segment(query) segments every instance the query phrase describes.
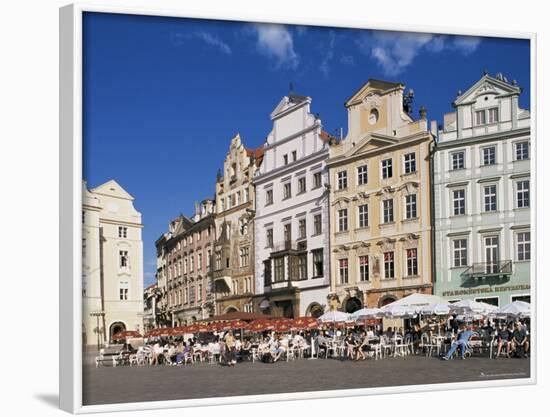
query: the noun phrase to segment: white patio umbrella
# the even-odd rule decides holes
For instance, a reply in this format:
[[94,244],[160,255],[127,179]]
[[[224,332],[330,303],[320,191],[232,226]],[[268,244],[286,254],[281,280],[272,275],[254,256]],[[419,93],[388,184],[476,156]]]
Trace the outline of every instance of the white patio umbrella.
[[469,299],[466,299],[450,304],[450,311],[457,314],[464,315],[482,315],[493,314],[498,312],[498,307],[485,303],[476,301]]
[[380,318],[383,314],[382,315],[382,310],[378,308],[363,308],[351,314],[351,318],[354,320],[360,320],[367,319]]
[[511,303],[500,308],[499,313],[508,316],[522,317],[526,316],[530,316],[530,304],[526,302],[520,301],[515,301]]
[[341,322],[349,321],[350,319],[350,315],[346,313],[338,311],[334,310],[336,311],[330,311],[324,314],[318,318],[318,321],[322,323]]
[[448,315],[450,311],[450,303],[435,303],[421,308],[419,312],[424,315]]
[[384,316],[390,318],[404,318],[413,317],[417,313],[416,309],[410,306],[396,305],[394,302],[383,307],[382,310]]

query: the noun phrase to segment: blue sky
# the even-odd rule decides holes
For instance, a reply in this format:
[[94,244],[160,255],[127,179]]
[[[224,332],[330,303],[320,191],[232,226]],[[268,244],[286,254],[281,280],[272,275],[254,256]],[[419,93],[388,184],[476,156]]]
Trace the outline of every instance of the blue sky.
[[269,114],[293,84],[296,93],[312,97],[312,112],[320,114],[325,130],[333,133],[342,126],[346,132],[347,117],[343,104],[369,77],[399,82],[415,90],[414,117],[422,104],[428,109],[428,118],[442,123],[443,114],[452,110],[451,104],[458,90],[464,91],[482,76],[485,69],[493,75],[500,71],[510,80],[515,79],[524,90],[519,103],[524,108],[529,108],[530,92],[530,50],[528,40],[449,36],[302,26],[288,26],[144,16],[86,13],[84,20],[84,178],[92,188],[114,177],[135,199],[135,206],[143,214],[144,267],[146,284],[154,282],[155,260],[155,240],[166,230],[168,222],[180,213],[193,214],[194,202],[214,195],[216,171],[222,166],[231,137],[239,133],[247,147],[260,147],[271,128]]

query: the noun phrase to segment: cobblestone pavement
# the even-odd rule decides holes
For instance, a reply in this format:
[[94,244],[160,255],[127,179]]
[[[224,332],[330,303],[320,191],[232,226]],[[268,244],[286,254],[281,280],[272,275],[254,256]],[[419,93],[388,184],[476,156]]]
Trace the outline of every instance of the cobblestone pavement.
[[500,359],[492,360],[482,357],[474,357],[464,360],[442,361],[438,358],[415,357],[401,358],[369,359],[360,362],[342,361],[335,359],[303,359],[272,364],[245,362],[233,367],[204,363],[190,364],[183,366],[105,367],[95,368],[87,359],[83,374],[84,405],[122,403],[130,402],[187,399],[309,391],[380,387],[453,382],[478,381],[519,378],[528,378],[530,373],[530,359]]

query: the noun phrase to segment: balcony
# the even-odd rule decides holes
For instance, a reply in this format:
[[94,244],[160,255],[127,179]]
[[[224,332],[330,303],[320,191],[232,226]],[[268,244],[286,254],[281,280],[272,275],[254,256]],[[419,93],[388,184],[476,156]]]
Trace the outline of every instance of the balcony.
[[273,246],[271,255],[278,254],[284,252],[291,252],[289,251],[298,252],[307,251],[307,240],[303,240],[297,240],[295,241],[287,240],[276,243]]
[[512,270],[512,260],[504,260],[502,261],[490,262],[474,263],[463,272],[461,273],[462,283],[462,287],[469,287],[479,285],[493,285],[509,281]]

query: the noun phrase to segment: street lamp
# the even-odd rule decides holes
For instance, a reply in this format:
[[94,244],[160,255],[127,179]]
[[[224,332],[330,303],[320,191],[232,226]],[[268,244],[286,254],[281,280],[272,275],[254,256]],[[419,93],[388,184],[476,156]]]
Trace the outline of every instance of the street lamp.
[[97,349],[100,350],[100,324],[99,326],[100,317],[104,317],[105,313],[106,312],[100,311],[98,312],[94,312],[90,313],[91,318],[92,317],[96,317],[96,326],[95,331],[97,335]]

